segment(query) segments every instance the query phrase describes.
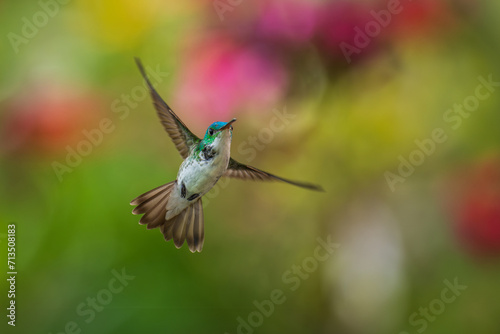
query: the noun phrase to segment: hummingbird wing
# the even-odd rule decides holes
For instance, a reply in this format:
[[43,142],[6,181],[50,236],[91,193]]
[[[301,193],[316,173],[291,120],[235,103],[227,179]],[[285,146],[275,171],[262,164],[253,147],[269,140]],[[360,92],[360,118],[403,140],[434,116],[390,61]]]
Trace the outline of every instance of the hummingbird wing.
[[181,155],[183,159],[187,158],[193,146],[197,145],[201,140],[189,130],[189,129],[180,119],[160,96],[155,89],[149,80],[140,59],[135,58],[136,63],[149,88],[153,103],[161,122],[164,128],[169,135]]
[[324,191],[322,187],[318,185],[286,179],[261,170],[251,166],[240,163],[235,160],[231,158],[229,162],[228,167],[223,176],[227,177],[240,179],[244,180],[261,181],[280,181],[304,188],[316,191]]

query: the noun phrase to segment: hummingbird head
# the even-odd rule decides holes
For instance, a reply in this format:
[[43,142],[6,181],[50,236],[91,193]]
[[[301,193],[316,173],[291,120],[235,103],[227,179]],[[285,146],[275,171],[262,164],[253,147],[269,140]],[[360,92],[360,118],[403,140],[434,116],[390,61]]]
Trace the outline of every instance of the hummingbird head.
[[[224,136],[225,133],[229,133],[229,138],[232,134],[232,130],[233,128],[231,124],[235,122],[237,118],[233,118],[231,121],[227,122],[215,122],[210,125],[207,130],[203,140],[207,142],[211,142],[215,139],[221,136]],[[225,130],[229,130],[230,131],[225,131]]]
[[206,160],[208,160],[216,156],[223,156],[219,153],[225,153],[229,158],[229,153],[232,136],[232,128],[231,124],[237,120],[233,119],[228,122],[215,122],[209,126],[203,139],[200,143],[198,147],[201,156]]

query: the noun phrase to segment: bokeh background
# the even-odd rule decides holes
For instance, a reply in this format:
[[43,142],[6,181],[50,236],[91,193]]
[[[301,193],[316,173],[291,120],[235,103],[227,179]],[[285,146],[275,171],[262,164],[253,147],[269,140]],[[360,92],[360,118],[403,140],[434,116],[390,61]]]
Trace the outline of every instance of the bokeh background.
[[[487,0],[411,1],[303,1],[299,0],[135,1],[5,1],[0,2],[1,37],[0,68],[0,217],[2,328],[19,333],[239,333],[500,333],[500,86],[484,85],[479,78],[500,82],[500,2]],[[161,95],[199,137],[210,123],[236,118],[232,150],[234,158],[282,176],[320,184],[326,193],[311,192],[284,184],[224,181],[205,198],[206,242],[202,254],[191,254],[185,246],[178,251],[171,242],[165,243],[159,231],[147,231],[131,213],[130,199],[175,178],[181,159],[158,121],[132,57],[141,57]],[[6,326],[6,236],[8,223],[17,224],[17,327]],[[269,299],[274,289],[282,290],[286,300],[260,321],[254,302]],[[319,238],[334,242],[340,246],[316,267],[312,261]],[[114,270],[135,277],[118,293],[108,293]],[[80,312],[91,309],[88,298],[98,298],[93,318]],[[429,142],[435,129],[442,129],[445,140]],[[305,263],[309,269],[307,276],[289,272]],[[461,286],[454,294],[447,287],[456,282]],[[301,286],[291,291],[291,276]]]

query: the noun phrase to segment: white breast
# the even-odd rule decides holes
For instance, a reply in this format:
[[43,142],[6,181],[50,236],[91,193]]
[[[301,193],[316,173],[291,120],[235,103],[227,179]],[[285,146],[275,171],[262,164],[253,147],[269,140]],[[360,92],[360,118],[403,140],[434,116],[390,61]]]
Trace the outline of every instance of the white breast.
[[180,168],[177,178],[179,186],[179,192],[181,183],[184,182],[187,189],[190,194],[196,193],[202,196],[211,189],[223,174],[227,168],[230,156],[230,152],[231,136],[229,131],[225,131],[213,141],[213,147],[218,153],[213,159],[205,160],[200,155],[199,159],[195,159],[194,157],[188,158],[184,161]]

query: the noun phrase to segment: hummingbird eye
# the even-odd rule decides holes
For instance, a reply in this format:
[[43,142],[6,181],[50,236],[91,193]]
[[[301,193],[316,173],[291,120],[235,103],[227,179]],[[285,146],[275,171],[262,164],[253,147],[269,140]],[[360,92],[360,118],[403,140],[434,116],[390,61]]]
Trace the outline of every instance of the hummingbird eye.
[[209,130],[209,134],[211,137],[214,133],[214,131],[211,127]]

